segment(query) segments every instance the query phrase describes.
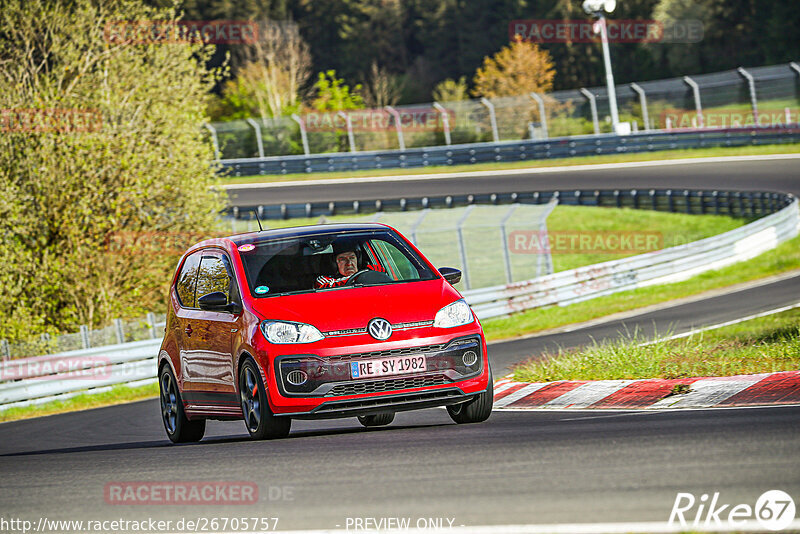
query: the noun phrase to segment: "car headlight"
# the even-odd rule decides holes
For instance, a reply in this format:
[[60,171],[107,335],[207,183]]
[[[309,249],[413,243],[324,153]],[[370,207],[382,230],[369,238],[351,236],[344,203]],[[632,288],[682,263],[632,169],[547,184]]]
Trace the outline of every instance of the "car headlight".
[[312,325],[300,323],[279,321],[263,321],[260,326],[263,334],[269,343],[278,344],[307,343],[318,341],[324,338],[320,331]]
[[434,327],[449,328],[465,325],[473,321],[473,314],[468,304],[462,298],[444,307],[437,312],[434,321]]

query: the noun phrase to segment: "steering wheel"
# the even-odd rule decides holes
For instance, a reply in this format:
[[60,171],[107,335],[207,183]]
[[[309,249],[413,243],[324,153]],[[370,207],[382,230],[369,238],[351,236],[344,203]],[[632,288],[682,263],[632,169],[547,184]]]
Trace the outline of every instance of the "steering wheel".
[[345,284],[347,286],[352,286],[356,284],[357,282],[356,283],[357,278],[358,278],[365,273],[371,272],[373,272],[368,269],[363,269],[358,271],[352,275],[350,277]]

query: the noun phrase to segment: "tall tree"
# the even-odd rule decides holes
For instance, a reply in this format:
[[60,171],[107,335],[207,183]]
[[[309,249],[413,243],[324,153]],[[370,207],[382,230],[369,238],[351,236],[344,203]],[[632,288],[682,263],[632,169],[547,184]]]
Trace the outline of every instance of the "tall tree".
[[120,21],[155,20],[168,24],[176,18],[171,10],[147,8],[134,0],[6,0],[0,15],[0,106],[6,114],[0,141],[0,254],[2,291],[0,295],[0,337],[14,337],[53,328],[70,331],[80,324],[98,325],[116,317],[162,308],[176,256],[167,251],[144,253],[127,245],[155,242],[167,235],[203,235],[212,231],[223,199],[209,189],[216,182],[211,145],[201,134],[207,93],[216,77],[204,67],[211,50],[200,44],[138,43],[109,37],[107,25]]

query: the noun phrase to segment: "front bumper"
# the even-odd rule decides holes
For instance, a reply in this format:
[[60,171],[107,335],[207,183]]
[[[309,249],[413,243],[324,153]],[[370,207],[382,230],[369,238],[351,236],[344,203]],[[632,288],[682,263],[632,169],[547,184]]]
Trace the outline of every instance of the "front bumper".
[[[393,412],[456,404],[467,401],[487,389],[489,376],[485,342],[480,330],[449,335],[421,338],[387,349],[342,354],[341,349],[335,354],[287,354],[275,356],[269,364],[270,391],[270,403],[275,414],[303,418],[329,418],[371,414],[389,411]],[[349,366],[353,363],[398,356],[425,356],[426,371],[407,374],[368,378],[352,378]],[[292,385],[287,379],[288,374],[300,368],[309,375],[307,382],[301,385]],[[472,365],[467,365],[472,359],[469,351],[478,356]],[[384,348],[380,345],[369,348]]]
[[318,419],[350,417],[376,414],[386,412],[395,412],[415,410],[457,404],[468,401],[479,393],[467,394],[457,387],[443,388],[407,393],[363,397],[346,400],[334,400],[325,402],[309,411],[281,414],[300,419]]

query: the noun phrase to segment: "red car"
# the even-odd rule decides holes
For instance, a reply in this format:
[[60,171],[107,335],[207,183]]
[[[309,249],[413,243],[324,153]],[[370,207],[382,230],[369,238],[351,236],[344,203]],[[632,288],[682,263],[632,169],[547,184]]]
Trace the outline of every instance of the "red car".
[[453,285],[462,277],[459,270],[448,268],[436,269],[412,244],[392,228],[379,224],[349,224],[300,227],[265,231],[203,241],[190,248],[180,260],[169,293],[167,326],[158,361],[162,417],[168,437],[174,442],[200,441],[207,419],[243,419],[251,436],[257,439],[286,437],[293,419],[357,417],[363,426],[388,425],[396,412],[444,405],[456,423],[480,422],[490,417],[493,397],[492,378],[481,324]]

